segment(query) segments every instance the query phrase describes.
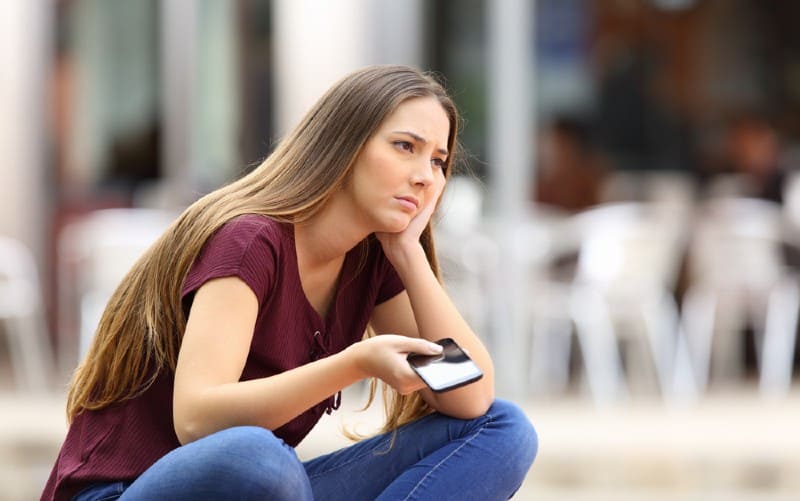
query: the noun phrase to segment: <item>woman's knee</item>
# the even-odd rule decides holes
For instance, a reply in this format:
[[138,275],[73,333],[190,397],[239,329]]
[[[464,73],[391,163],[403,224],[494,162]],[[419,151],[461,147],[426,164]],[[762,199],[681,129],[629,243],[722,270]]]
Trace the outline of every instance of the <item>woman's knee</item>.
[[507,452],[509,458],[513,457],[520,463],[520,467],[527,470],[533,462],[538,451],[538,435],[533,425],[525,413],[517,404],[497,398],[487,413],[491,418],[496,430],[503,434],[503,443],[510,445]]
[[302,492],[310,492],[310,485],[303,466],[292,449],[270,431],[260,427],[244,426],[223,430],[198,441],[197,455],[203,458],[197,465],[196,476],[225,488],[230,493],[242,491],[242,499],[305,499]]

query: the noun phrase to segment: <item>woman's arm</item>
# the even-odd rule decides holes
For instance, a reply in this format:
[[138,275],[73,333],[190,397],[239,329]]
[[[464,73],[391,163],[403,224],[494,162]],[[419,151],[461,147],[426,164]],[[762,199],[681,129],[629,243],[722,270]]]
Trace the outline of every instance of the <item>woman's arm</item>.
[[365,377],[379,377],[402,392],[414,391],[420,387],[419,381],[404,361],[406,353],[419,351],[433,354],[436,350],[427,342],[395,336],[358,343],[337,354],[270,377],[239,382],[252,339],[258,308],[256,295],[240,278],[230,277],[212,280],[200,287],[194,298],[180,350],[175,375],[173,405],[174,428],[179,441],[184,444],[225,428],[240,425],[255,425],[274,430],[336,392]]
[[483,371],[484,375],[479,381],[445,393],[435,393],[425,387],[421,391],[421,395],[431,407],[445,414],[464,419],[471,419],[484,414],[494,401],[494,370],[491,358],[487,350],[460,315],[431,270],[424,253],[420,247],[420,256],[416,257],[417,263],[409,262],[407,267],[401,267],[405,272],[399,274],[407,290],[375,308],[370,322],[378,333],[391,332],[435,341],[445,337],[451,337],[464,349]]
[[444,176],[438,172],[435,185],[428,187],[435,192],[423,209],[412,220],[404,231],[397,233],[376,233],[386,255],[398,273],[407,291],[375,308],[371,321],[377,332],[392,332],[434,341],[446,337],[451,337],[464,348],[483,371],[484,377],[477,382],[452,391],[437,394],[423,389],[422,396],[434,409],[454,417],[473,418],[484,414],[494,401],[494,371],[492,362],[487,350],[458,312],[431,269],[423,248],[419,240],[423,230],[430,220],[437,201],[444,187]]

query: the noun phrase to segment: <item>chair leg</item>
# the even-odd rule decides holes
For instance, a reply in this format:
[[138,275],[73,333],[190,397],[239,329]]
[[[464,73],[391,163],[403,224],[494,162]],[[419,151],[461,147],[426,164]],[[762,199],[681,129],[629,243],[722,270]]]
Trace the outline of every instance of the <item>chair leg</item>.
[[761,355],[759,387],[761,393],[768,396],[784,396],[789,392],[791,384],[793,359],[795,350],[797,328],[798,324],[798,310],[800,310],[800,287],[795,277],[793,277],[780,282],[770,294]]
[[585,287],[575,289],[571,298],[570,306],[583,356],[590,389],[597,403],[602,404],[617,400],[628,395],[623,375],[622,364],[611,317],[602,294],[597,291]]
[[656,370],[661,392],[665,399],[670,399],[674,392],[677,346],[679,327],[679,317],[676,304],[671,294],[665,290],[652,300],[645,302],[643,310],[647,335],[650,349],[650,355]]
[[569,359],[571,344],[572,327],[569,319],[538,318],[534,322],[533,333],[531,345],[530,367],[528,376],[531,389],[534,394],[558,394],[564,391],[569,381]]
[[717,299],[713,293],[707,290],[689,289],[684,298],[681,316],[681,331],[683,332],[695,377],[697,391],[701,393],[707,389],[710,373],[711,352],[717,303]]
[[49,389],[53,365],[51,349],[37,318],[31,315],[10,318],[7,323],[9,340],[11,347],[13,371],[17,383],[24,391],[43,392]]
[[652,356],[658,372],[663,398],[668,402],[684,402],[696,400],[698,393],[695,373],[692,366],[691,354],[676,302],[670,291],[664,290],[657,301],[653,302],[651,307],[652,311],[648,317],[652,323],[648,328]]
[[672,378],[670,385],[671,394],[668,399],[673,402],[691,402],[696,400],[699,396],[699,386],[696,380],[696,374],[693,369],[692,360],[687,337],[682,326],[678,326],[677,335]]

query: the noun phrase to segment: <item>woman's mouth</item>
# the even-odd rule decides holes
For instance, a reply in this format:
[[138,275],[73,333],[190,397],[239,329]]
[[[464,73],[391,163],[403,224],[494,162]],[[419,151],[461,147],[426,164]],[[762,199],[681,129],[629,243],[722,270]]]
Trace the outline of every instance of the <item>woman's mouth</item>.
[[411,211],[416,211],[419,206],[419,202],[417,198],[412,196],[401,196],[399,197],[395,197],[400,203],[403,207]]

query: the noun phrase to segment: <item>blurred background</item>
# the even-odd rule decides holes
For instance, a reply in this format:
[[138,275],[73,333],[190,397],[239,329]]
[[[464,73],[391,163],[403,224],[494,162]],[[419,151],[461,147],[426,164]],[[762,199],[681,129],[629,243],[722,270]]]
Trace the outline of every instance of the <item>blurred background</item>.
[[[797,499],[800,456],[797,329],[800,306],[800,36],[795,26],[800,4],[792,0],[120,0],[6,0],[0,4],[0,278],[0,499],[37,499],[65,433],[64,402],[69,377],[89,343],[106,299],[135,259],[190,202],[255,167],[327,87],[351,70],[373,63],[410,64],[440,75],[463,114],[461,166],[448,185],[436,222],[437,245],[448,291],[495,356],[499,395],[521,402],[540,432],[540,455],[518,499]],[[320,431],[301,445],[311,454],[336,446]],[[341,419],[380,419],[353,412],[364,399],[357,387]],[[336,431],[338,417],[319,429]]]

